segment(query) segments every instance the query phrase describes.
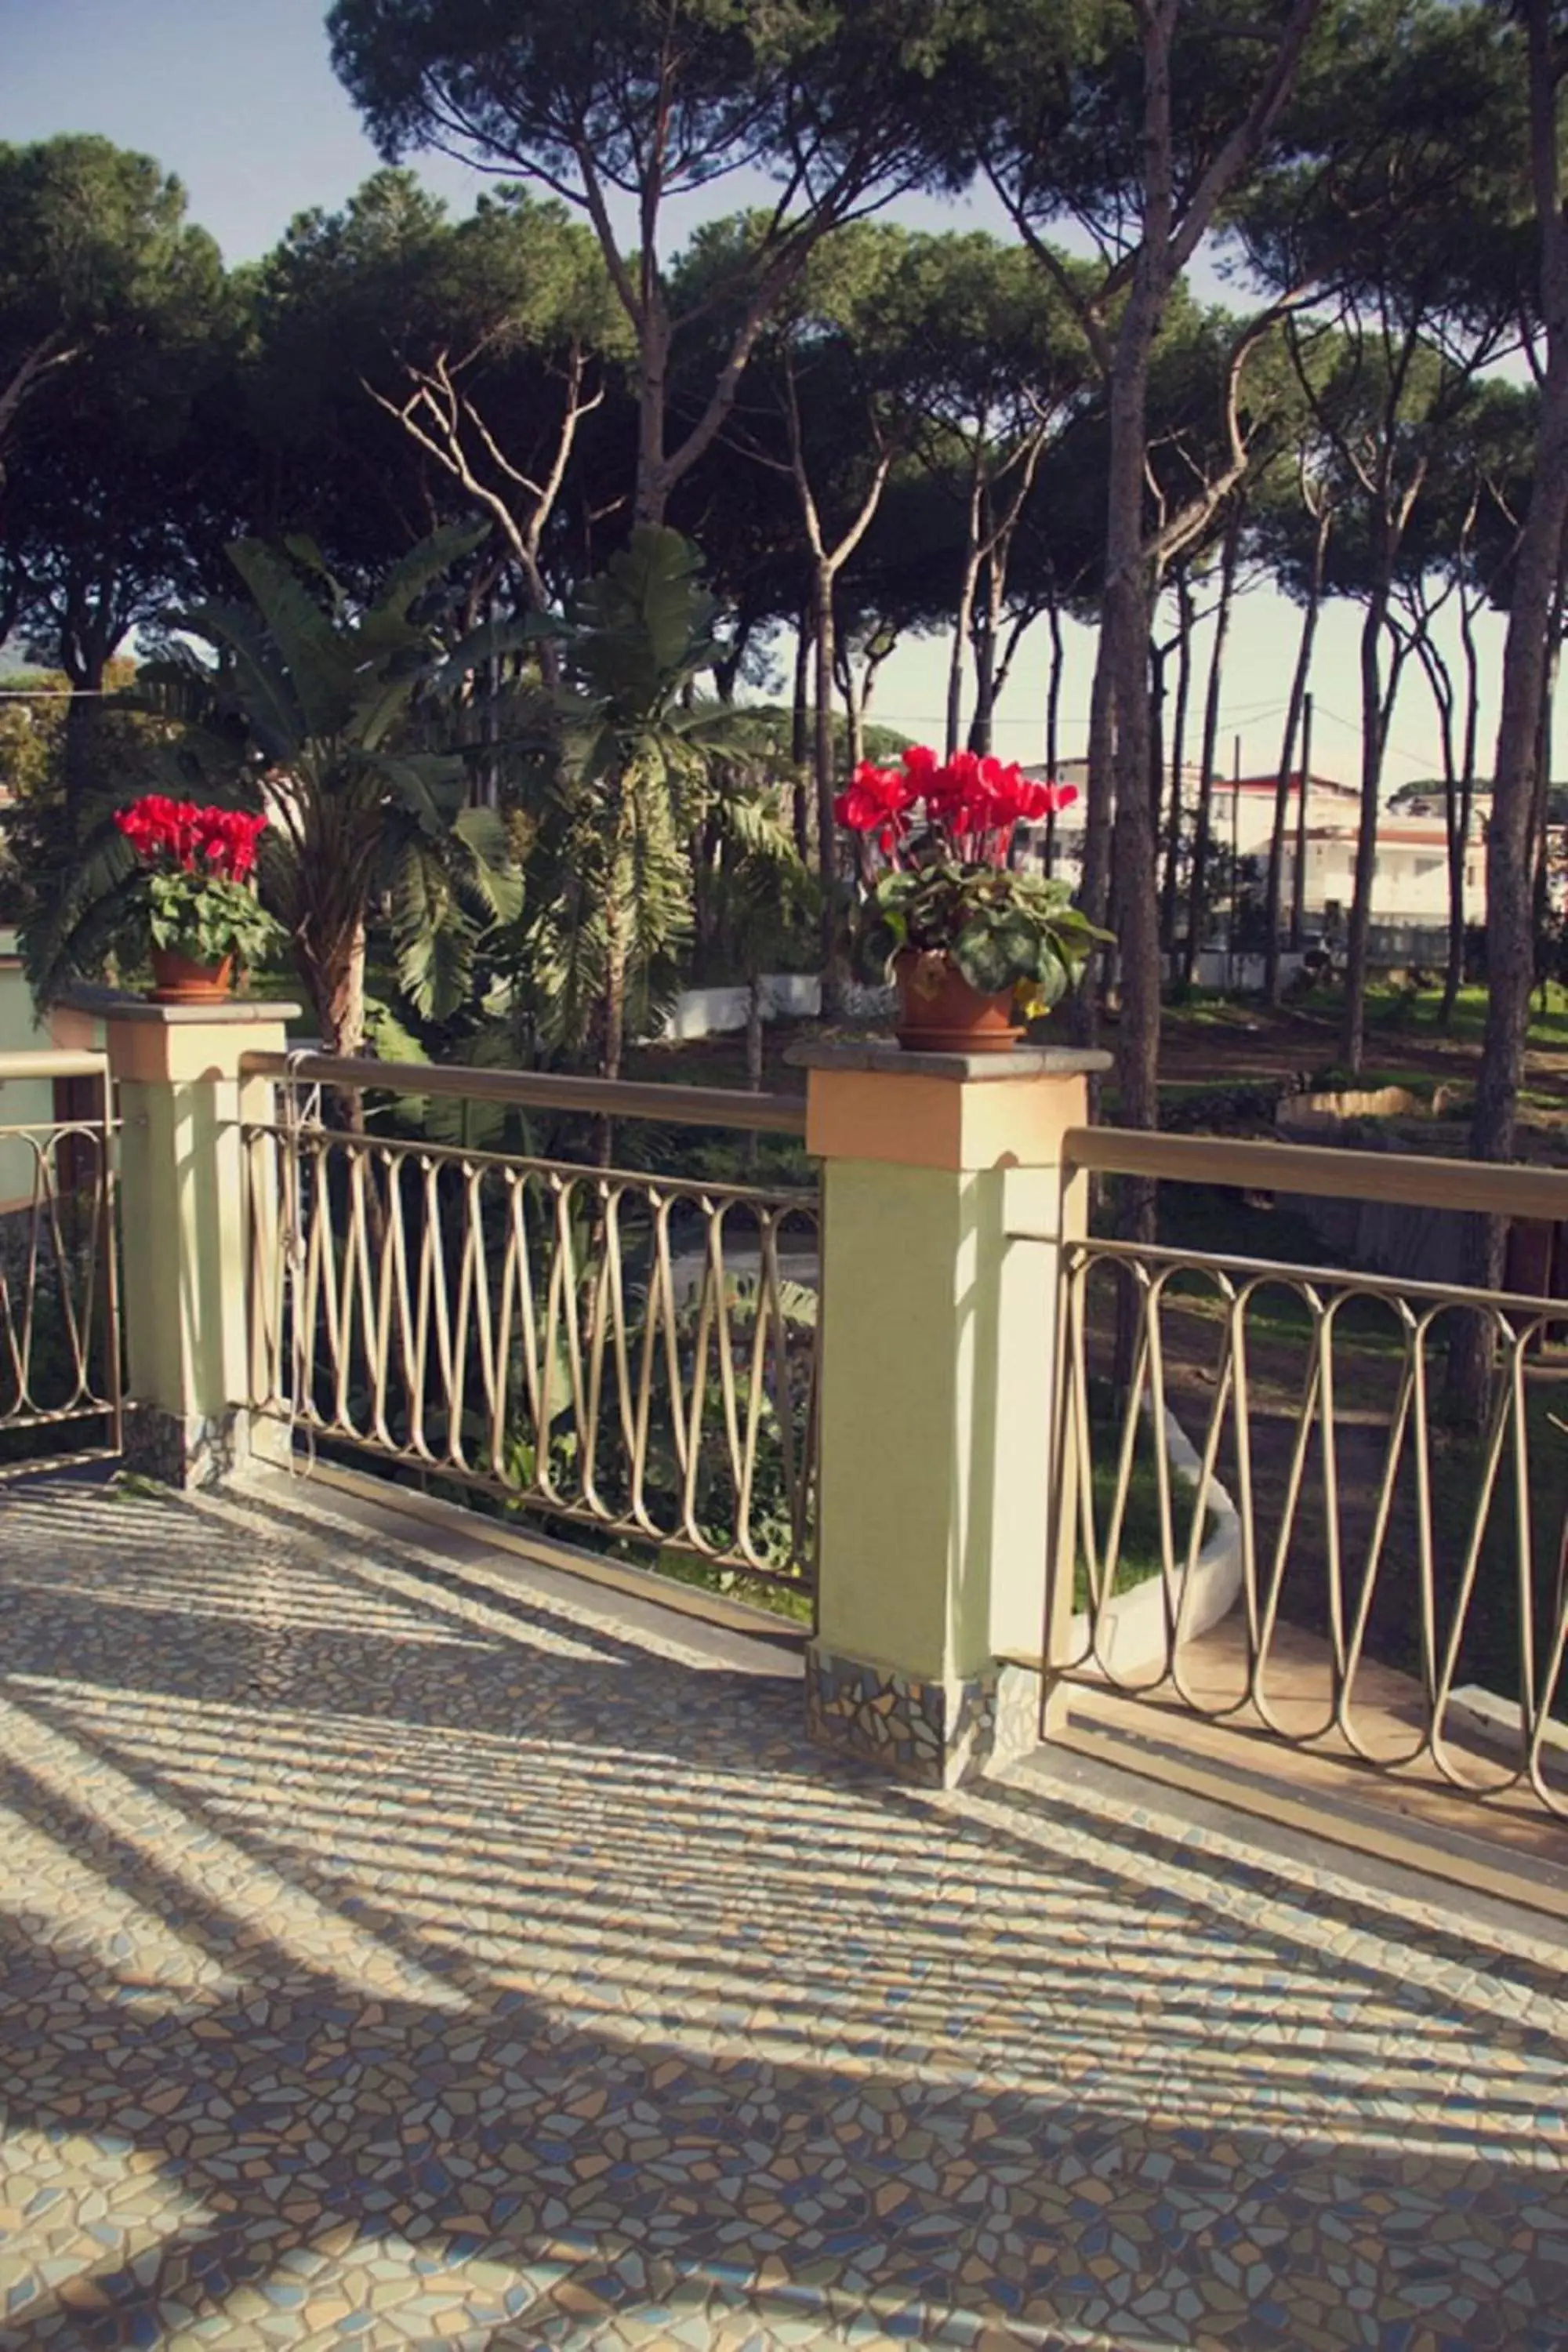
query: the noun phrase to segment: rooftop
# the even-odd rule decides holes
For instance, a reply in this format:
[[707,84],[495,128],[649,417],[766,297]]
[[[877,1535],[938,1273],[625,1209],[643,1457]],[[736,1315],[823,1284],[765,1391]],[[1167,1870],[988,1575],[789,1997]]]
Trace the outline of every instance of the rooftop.
[[1196,1831],[1176,1842],[1108,1797],[1026,1780],[950,1794],[902,1786],[805,1745],[795,1653],[519,1566],[409,1541],[303,1485],[196,1499],[43,1482],[9,1489],[0,1513],[0,1823],[7,1861],[1,1984],[8,2115],[0,2158],[25,2219],[0,2281],[4,2345],[434,2346],[889,2344],[1336,2347],[1560,2347],[1568,2284],[1568,2002],[1551,1929],[1468,1921],[1453,1906],[1246,1853]]

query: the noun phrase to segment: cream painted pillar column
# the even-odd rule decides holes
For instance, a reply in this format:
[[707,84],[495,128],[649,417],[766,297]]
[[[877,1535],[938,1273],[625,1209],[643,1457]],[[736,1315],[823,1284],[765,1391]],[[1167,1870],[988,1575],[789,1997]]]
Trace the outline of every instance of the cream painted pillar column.
[[[816,1740],[869,1759],[904,1778],[945,1786],[1024,1749],[1037,1733],[1038,1676],[1001,1664],[1011,1654],[1041,1654],[1048,1549],[1061,1498],[1052,1496],[1049,1429],[1059,1254],[1037,1236],[1083,1231],[1084,1185],[1064,1182],[1062,1138],[1087,1119],[1087,1076],[1109,1056],[1052,1048],[991,1055],[909,1054],[890,1044],[805,1046],[795,1057],[808,1068],[807,1149],[825,1161],[818,1627],[806,1661],[808,1729]],[[1010,1242],[1010,1225],[1037,1237]]]
[[207,1486],[226,1474],[247,1452],[247,1191],[241,1142],[243,1055],[283,1051],[291,1005],[242,1000],[207,1008],[164,1006],[95,993],[91,1009],[103,1020],[120,1114],[120,1199],[127,1369],[126,1465],[179,1486]]

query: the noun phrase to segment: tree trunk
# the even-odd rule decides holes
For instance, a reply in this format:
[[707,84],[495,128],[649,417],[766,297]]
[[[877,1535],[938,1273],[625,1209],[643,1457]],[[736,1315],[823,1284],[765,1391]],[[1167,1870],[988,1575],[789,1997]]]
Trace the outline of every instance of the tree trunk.
[[638,442],[634,523],[663,526],[669,491],[665,445],[669,339],[668,326],[662,303],[656,296],[647,300],[639,324]]
[[[1289,814],[1289,787],[1297,740],[1307,695],[1325,572],[1331,513],[1326,502],[1320,516],[1311,575],[1288,705],[1271,833],[1268,879],[1266,961],[1266,994],[1268,1004],[1277,1007],[1282,1001],[1280,948],[1283,911],[1283,871],[1286,832]],[[1310,784],[1303,761],[1300,785],[1300,812],[1304,814]],[[1293,886],[1293,895],[1302,887],[1299,877]]]
[[841,644],[835,648],[836,675],[846,714],[846,772],[852,775],[864,758],[866,713],[864,695],[857,675],[852,649]]
[[[1157,883],[1150,752],[1151,730],[1148,661],[1153,585],[1143,530],[1148,361],[1163,299],[1157,260],[1147,247],[1123,312],[1110,387],[1104,648],[1114,706],[1116,905],[1121,980],[1117,1066],[1121,1124],[1132,1129],[1158,1126],[1158,1050],[1161,1013]],[[1146,1244],[1154,1238],[1155,1186],[1135,1179],[1121,1188],[1120,1223],[1124,1238]],[[1125,1312],[1119,1321],[1118,1370],[1125,1377],[1130,1359],[1131,1328]]]
[[[1057,782],[1059,763],[1060,704],[1065,671],[1065,652],[1060,610],[1054,593],[1048,603],[1047,614],[1051,647],[1046,709],[1045,749],[1047,781]],[[1047,813],[1043,866],[1047,876],[1053,872],[1056,843],[1056,814],[1053,807]]]
[[105,642],[107,632],[84,625],[62,648],[62,662],[71,688],[64,721],[62,768],[66,813],[73,844],[82,840],[85,808],[107,780],[102,773],[100,751],[103,689],[112,646]]
[[985,591],[979,604],[980,619],[974,643],[976,699],[969,736],[969,747],[983,758],[993,752],[997,681],[997,649],[1001,623],[1005,579],[994,552],[987,560]]
[[302,960],[301,971],[318,1019],[324,1055],[351,1059],[362,1055],[364,1043],[364,987],[366,939],[363,918],[329,942],[319,960]]
[[1358,844],[1348,934],[1345,992],[1340,1043],[1341,1060],[1350,1074],[1360,1074],[1364,1057],[1365,1008],[1372,895],[1374,885],[1381,786],[1388,707],[1384,693],[1381,660],[1382,636],[1387,622],[1393,549],[1385,543],[1368,600],[1360,645],[1361,712],[1363,740]]
[[754,969],[748,973],[748,999],[745,1040],[745,1061],[747,1087],[753,1093],[761,1092],[763,1087],[765,1060],[765,1038],[763,976],[760,970]]
[[1176,682],[1173,715],[1168,803],[1161,917],[1161,949],[1163,957],[1174,958],[1176,909],[1178,905],[1186,733],[1193,669],[1192,643],[1194,612],[1190,573],[1184,563],[1174,578],[1178,612]]
[[829,564],[818,562],[814,582],[814,765],[820,879],[822,893],[823,1004],[825,1013],[837,1012],[842,993],[842,984],[837,829],[834,814],[836,768],[833,735],[834,622],[834,571]]
[[[765,1075],[765,1037],[761,969],[752,963],[747,972],[747,1015],[745,1035],[745,1065],[747,1088],[755,1094],[763,1091]],[[748,1169],[755,1169],[758,1158],[760,1138],[755,1130],[748,1130],[744,1146],[744,1159]]]
[[[319,954],[303,945],[296,952],[296,963],[317,1019],[322,1054],[334,1058],[355,1059],[363,1055],[365,1040],[364,987],[366,948],[366,927],[362,916],[327,939]],[[360,1138],[366,1132],[363,1092],[355,1087],[332,1088],[331,1095],[337,1124],[342,1131]],[[384,1234],[380,1196],[374,1182],[368,1187],[373,1236],[378,1249]]]
[[945,756],[951,761],[962,740],[964,669],[971,636],[974,605],[982,560],[982,456],[977,452],[972,478],[967,520],[968,535],[950,654],[946,700]]
[[1474,792],[1479,722],[1479,663],[1474,631],[1475,609],[1462,584],[1460,591],[1460,626],[1466,663],[1466,708],[1459,771],[1458,824],[1461,846],[1458,921],[1451,924],[1440,1023],[1445,1030],[1450,1026],[1464,978],[1468,908],[1463,879],[1468,859],[1474,809]]
[[810,862],[816,829],[811,821],[811,748],[810,679],[814,635],[809,604],[797,623],[791,717],[791,760],[795,773],[792,797],[795,845],[803,862]]
[[1310,690],[1304,698],[1300,761],[1303,786],[1298,805],[1296,825],[1296,856],[1293,875],[1290,937],[1292,948],[1299,951],[1304,947],[1307,868],[1309,853],[1308,825],[1312,772],[1313,697]]
[[[1532,821],[1534,872],[1532,885],[1532,975],[1539,983],[1546,978],[1542,958],[1549,914],[1549,867],[1551,772],[1554,704],[1561,654],[1565,581],[1560,554],[1558,580],[1553,603],[1547,659],[1544,667],[1538,735]],[[1543,990],[1542,1010],[1546,1010]]]
[[1147,649],[1147,668],[1149,704],[1149,774],[1147,783],[1151,805],[1151,823],[1156,855],[1156,906],[1158,902],[1157,856],[1160,825],[1164,802],[1164,719],[1166,649],[1158,639],[1158,597],[1151,596],[1152,628]]
[[[619,859],[611,860],[611,887],[605,897],[605,946],[602,1013],[601,1076],[613,1083],[620,1078],[624,1055],[626,1022],[626,938],[615,888]],[[595,1157],[597,1165],[605,1169],[613,1164],[615,1121],[607,1112],[595,1122]]]
[[811,667],[814,644],[813,606],[809,601],[798,618],[792,704],[791,759],[796,767],[804,770],[809,765],[811,754]]
[[1222,547],[1215,631],[1205,692],[1198,801],[1194,830],[1193,868],[1189,898],[1189,927],[1184,959],[1184,978],[1189,988],[1194,983],[1206,933],[1210,900],[1209,876],[1213,833],[1212,809],[1224,665],[1240,545],[1243,506],[1237,498],[1228,513]]
[[[1528,39],[1531,139],[1546,343],[1531,495],[1519,549],[1509,610],[1488,851],[1488,1013],[1470,1138],[1471,1155],[1482,1161],[1506,1161],[1514,1152],[1529,1018],[1532,961],[1530,924],[1530,856],[1541,709],[1568,507],[1568,227],[1562,210],[1558,152],[1558,90],[1552,0],[1523,0]],[[1449,1352],[1449,1402],[1472,1423],[1480,1418],[1489,1384],[1491,1340],[1483,1319],[1471,1316]],[[1469,1284],[1500,1286],[1507,1242],[1504,1220],[1491,1217],[1467,1220],[1464,1270]]]
[[1439,1016],[1442,1026],[1448,1026],[1458,985],[1454,982],[1456,941],[1462,943],[1465,918],[1465,871],[1468,825],[1462,814],[1458,756],[1456,750],[1454,722],[1455,700],[1451,678],[1439,650],[1426,637],[1419,644],[1420,659],[1430,687],[1437,717],[1444,795],[1445,851],[1448,908],[1446,987]]
[[[1111,839],[1116,793],[1115,760],[1116,732],[1110,632],[1107,604],[1102,603],[1097,662],[1091,692],[1079,903],[1091,921],[1104,928],[1109,911]],[[1076,1044],[1089,1048],[1097,1045],[1108,967],[1106,958],[1091,959],[1086,977],[1073,998],[1073,1035]]]

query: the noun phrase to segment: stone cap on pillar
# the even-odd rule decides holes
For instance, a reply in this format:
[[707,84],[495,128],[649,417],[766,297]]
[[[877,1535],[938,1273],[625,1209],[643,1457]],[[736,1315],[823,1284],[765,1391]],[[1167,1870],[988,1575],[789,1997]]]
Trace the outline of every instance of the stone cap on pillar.
[[1087,1077],[1110,1068],[1111,1057],[1104,1051],[1029,1045],[1000,1053],[972,1054],[908,1051],[890,1039],[814,1040],[787,1049],[785,1060],[808,1072],[806,1150],[826,1159],[867,1160],[966,1172],[999,1167],[1052,1165],[1060,1160],[1063,1133],[1087,1119]]
[[302,1008],[292,1002],[240,996],[208,1005],[164,1004],[128,992],[83,984],[66,991],[61,1001],[66,1010],[103,1022],[112,1073],[117,1081],[174,1082],[237,1078],[241,1056],[252,1052],[283,1050],[287,1022],[299,1016]]

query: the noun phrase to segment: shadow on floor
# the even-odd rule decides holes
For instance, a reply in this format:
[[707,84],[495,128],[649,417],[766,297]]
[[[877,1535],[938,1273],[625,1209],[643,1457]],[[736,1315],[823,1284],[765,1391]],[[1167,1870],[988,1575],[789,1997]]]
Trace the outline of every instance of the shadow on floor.
[[574,1615],[426,1588],[391,1549],[224,1526],[185,1505],[37,1491],[0,1505],[0,1805],[9,2267],[0,2273],[0,2345],[581,2343],[876,2340],[1195,2346],[1561,2347],[1568,2338],[1564,2009],[1526,1962],[1481,1972],[1458,1939],[1410,1935],[1396,1954],[1346,1905],[1285,1906],[1276,1880],[1215,1891],[1151,1841],[1113,1846],[1100,1823],[1064,1816],[1057,1853],[945,1801],[827,1767],[800,1738],[798,1685],[684,1666]]

